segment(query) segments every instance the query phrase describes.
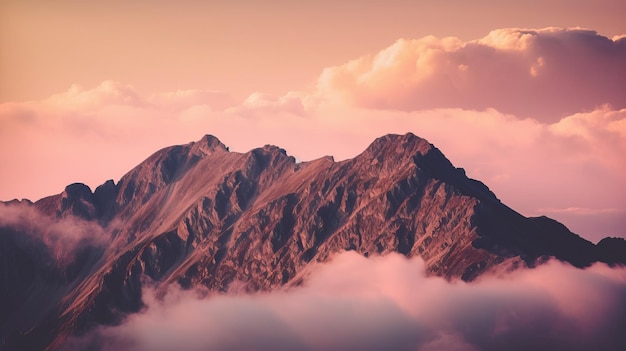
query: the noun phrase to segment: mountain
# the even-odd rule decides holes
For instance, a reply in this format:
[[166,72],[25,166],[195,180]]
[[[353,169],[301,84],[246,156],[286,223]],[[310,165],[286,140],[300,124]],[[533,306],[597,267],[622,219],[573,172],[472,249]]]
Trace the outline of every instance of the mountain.
[[98,325],[119,323],[123,316],[142,309],[142,284],[161,288],[177,283],[184,288],[203,286],[211,292],[260,291],[301,284],[311,263],[327,260],[339,252],[353,250],[367,257],[392,252],[424,258],[430,274],[469,281],[484,273],[536,266],[552,257],[582,268],[596,261],[626,265],[626,241],[609,237],[596,245],[570,232],[564,225],[546,217],[526,218],[505,205],[482,183],[467,177],[463,169],[455,168],[436,147],[412,134],[378,137],[360,156],[337,163],[330,157],[299,163],[282,149],[269,145],[243,153],[230,152],[217,138],[207,135],[197,142],[161,149],[122,177],[117,184],[110,180],[93,190],[82,184],[70,184],[62,193],[33,202],[25,200],[0,204],[0,340],[3,349],[56,349],[69,335],[82,333]]

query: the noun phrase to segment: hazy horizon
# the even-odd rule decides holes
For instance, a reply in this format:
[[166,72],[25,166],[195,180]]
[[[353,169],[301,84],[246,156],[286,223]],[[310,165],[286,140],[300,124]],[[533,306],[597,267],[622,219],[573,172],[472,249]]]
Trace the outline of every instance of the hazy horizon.
[[626,159],[626,26],[620,18],[626,8],[622,1],[533,1],[522,4],[491,1],[409,2],[405,1],[327,2],[244,1],[236,3],[204,2],[93,1],[88,4],[67,0],[56,2],[2,0],[0,18],[0,138],[1,200],[36,199],[61,192],[69,183],[84,182],[93,189],[108,179],[117,179],[159,148],[198,140],[204,134],[213,134],[233,150],[243,152],[270,143],[281,147],[302,162],[331,154],[337,161],[355,156],[377,137],[387,133],[413,133],[433,143],[456,165],[491,188],[504,203],[527,216],[547,215],[561,221],[573,231],[594,242],[605,236],[626,236]]

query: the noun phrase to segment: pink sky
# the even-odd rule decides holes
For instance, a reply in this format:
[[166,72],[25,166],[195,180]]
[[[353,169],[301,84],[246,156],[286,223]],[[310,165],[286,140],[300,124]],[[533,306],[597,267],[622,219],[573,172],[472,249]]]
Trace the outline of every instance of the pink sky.
[[623,1],[528,1],[518,4],[499,1],[366,1],[266,2],[133,1],[50,2],[0,0],[0,200],[23,198],[35,199],[61,192],[66,184],[82,181],[93,188],[108,179],[118,179],[133,166],[161,147],[197,140],[204,134],[214,134],[233,150],[242,152],[268,143],[281,146],[301,161],[329,154],[339,160],[357,155],[376,137],[386,133],[414,133],[437,145],[457,167],[465,168],[469,176],[483,181],[508,205],[526,215],[547,215],[563,221],[570,229],[594,241],[606,235],[626,236],[626,61],[626,25],[620,15],[626,11]]

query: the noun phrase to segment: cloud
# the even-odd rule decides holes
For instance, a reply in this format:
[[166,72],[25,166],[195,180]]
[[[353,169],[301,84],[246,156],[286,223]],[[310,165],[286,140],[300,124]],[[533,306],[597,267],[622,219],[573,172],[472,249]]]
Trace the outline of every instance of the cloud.
[[[113,177],[120,177],[153,152],[167,145],[187,143],[210,130],[208,124],[184,119],[186,111],[202,110],[205,118],[229,106],[229,96],[223,93],[192,90],[182,90],[150,95],[140,94],[132,86],[116,82],[106,81],[90,90],[75,85],[67,91],[41,101],[0,104],[0,169],[3,173],[2,200],[17,196],[28,197],[34,200],[54,193],[49,184],[56,184],[59,192],[65,185],[76,182],[82,182],[94,187]],[[7,195],[5,190],[23,187],[22,194]]]
[[[621,195],[626,187],[626,161],[622,156],[626,154],[625,133],[626,109],[616,111],[603,107],[594,111],[572,115],[552,124],[542,123],[532,119],[522,119],[490,109],[479,111],[456,109],[443,109],[409,112],[345,108],[329,108],[317,110],[314,114],[318,119],[306,133],[317,147],[340,150],[339,152],[328,151],[340,160],[352,156],[362,150],[377,136],[387,133],[404,133],[410,131],[427,139],[441,150],[456,166],[465,168],[468,176],[485,182],[506,204],[528,216],[542,215],[541,208],[613,208],[626,211],[626,199]],[[584,216],[585,226],[581,216],[574,222],[565,221],[571,230],[597,242],[604,235],[625,236],[623,221],[617,216],[606,216],[598,214]],[[301,159],[297,153],[304,148],[286,140],[281,146]],[[316,130],[334,130],[337,136],[331,140],[315,137]],[[553,213],[556,219],[573,219],[572,215]]]
[[114,106],[173,110],[177,110],[199,105],[210,106],[213,110],[222,111],[234,104],[230,95],[224,92],[192,89],[182,89],[145,96],[135,89],[132,85],[110,80],[106,80],[90,90],[74,83],[67,91],[55,94],[43,101],[45,105],[63,110],[85,112]]
[[[103,247],[111,241],[111,236],[100,226],[94,222],[83,220],[73,216],[58,218],[46,215],[37,210],[33,205],[23,202],[6,204],[0,202],[0,229],[16,230],[18,234],[17,241],[29,246],[43,244],[46,248],[51,260],[50,264],[63,268],[73,263],[78,252],[82,249],[89,247]],[[27,251],[40,252],[30,247]],[[0,235],[8,235],[9,231]]]
[[77,84],[73,84],[67,91],[52,96],[45,101],[49,104],[64,109],[71,109],[88,110],[100,107],[106,105],[118,105],[141,106],[147,103],[138,93],[133,86],[128,84],[108,80],[103,82],[93,89],[86,89]]
[[[626,109],[616,110],[604,105],[593,111],[576,113],[553,123],[546,123],[502,113],[494,109],[468,110],[456,108],[407,112],[339,106],[319,98],[294,93],[280,99],[259,94],[239,105],[222,112],[203,104],[181,104],[176,108],[154,108],[148,105],[136,106],[104,105],[96,109],[64,110],[42,103],[0,104],[0,163],[3,173],[0,196],[42,197],[63,189],[66,184],[82,182],[94,187],[111,178],[117,179],[156,150],[167,145],[188,143],[207,133],[217,135],[231,150],[242,152],[267,144],[279,145],[299,160],[305,161],[328,155],[340,160],[353,157],[365,149],[375,138],[387,133],[413,133],[425,138],[440,148],[456,166],[465,168],[469,176],[483,181],[507,204],[526,215],[542,215],[541,208],[613,208],[626,211],[626,199],[621,195],[626,185]],[[574,231],[596,241],[605,235],[625,236],[619,216],[589,215],[574,217],[570,214],[552,213]],[[150,101],[141,95],[140,101]]]
[[487,276],[475,283],[449,282],[437,277],[426,277],[424,263],[418,257],[410,260],[396,254],[368,259],[349,251],[335,257],[331,262],[314,267],[303,286],[265,294],[203,297],[202,293],[170,288],[164,299],[157,299],[153,290],[146,290],[147,310],[130,316],[121,326],[103,327],[84,337],[71,340],[68,349],[90,347],[105,350],[168,350],[176,347],[191,350],[389,350],[552,350],[556,349],[583,350],[595,349],[620,350],[626,343],[622,330],[626,322],[626,268],[611,269],[599,263],[583,271],[554,260],[534,270],[521,270],[502,277]]
[[395,109],[407,111],[441,108],[483,109],[492,108],[521,117],[531,117],[542,121],[555,122],[565,115],[592,110],[607,103],[618,109],[626,107],[626,98],[622,92],[626,90],[626,39],[622,37],[607,38],[587,29],[548,28],[537,30],[512,28],[495,30],[482,39],[465,42],[453,37],[437,38],[431,36],[413,40],[401,39],[374,55],[368,55],[341,65],[325,69],[318,81],[318,93],[352,106],[381,109]]
[[195,106],[207,106],[216,111],[222,111],[234,105],[235,104],[232,98],[228,93],[219,91],[211,91],[192,89],[188,89],[184,90],[180,89],[175,91],[155,94],[148,98],[148,101],[157,107],[162,108],[175,110],[186,109]]
[[[126,84],[107,81],[91,89],[76,87],[42,101],[0,104],[0,169],[3,175],[0,198],[5,199],[20,196],[35,199],[62,190],[67,183],[82,182],[94,187],[111,178],[117,179],[157,149],[167,145],[188,143],[207,133],[215,135],[234,151],[244,152],[266,144],[278,145],[303,162],[331,154],[338,160],[354,157],[381,134],[413,132],[439,147],[456,166],[465,168],[469,176],[483,181],[507,204],[526,215],[542,215],[541,208],[577,208],[626,210],[626,199],[621,195],[626,188],[626,110],[624,106],[624,37],[609,39],[587,30],[550,28],[539,30],[505,29],[493,31],[484,38],[466,43],[455,38],[402,39],[377,54],[363,57],[323,71],[316,91],[291,92],[279,97],[256,92],[238,104],[221,92],[182,90],[147,95]],[[623,220],[615,214],[551,213],[574,231],[596,242],[603,235],[625,236]],[[540,114],[522,112],[525,108],[541,109]]]
[[253,117],[259,114],[267,114],[286,113],[297,116],[306,116],[305,105],[306,94],[294,92],[290,92],[281,97],[277,97],[266,94],[256,92],[252,94],[241,104],[228,110],[227,112],[238,115]]

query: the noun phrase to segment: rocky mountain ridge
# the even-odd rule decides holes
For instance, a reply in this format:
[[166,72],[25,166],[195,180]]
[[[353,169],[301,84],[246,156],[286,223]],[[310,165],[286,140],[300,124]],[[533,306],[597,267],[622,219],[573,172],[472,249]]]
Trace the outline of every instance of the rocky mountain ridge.
[[[67,335],[83,332],[97,325],[118,323],[125,314],[141,310],[141,287],[147,280],[156,287],[178,284],[185,288],[201,286],[212,292],[259,291],[300,284],[310,262],[325,261],[341,251],[354,250],[366,256],[395,252],[424,259],[430,273],[452,279],[472,280],[485,272],[535,265],[552,256],[581,268],[599,260],[611,264],[626,264],[626,243],[621,239],[608,238],[595,245],[570,232],[563,225],[546,217],[526,218],[501,203],[484,184],[466,177],[464,170],[454,167],[436,147],[412,134],[378,137],[360,156],[336,163],[330,156],[299,164],[281,148],[267,145],[244,153],[231,152],[217,138],[207,135],[197,142],[165,148],[158,151],[121,178],[119,182],[108,181],[93,191],[83,184],[70,184],[63,193],[32,202],[2,203],[5,218],[20,216],[18,220],[0,222],[0,268],[3,287],[0,297],[0,330],[3,348],[53,349],[62,345]],[[60,245],[69,232],[73,233],[71,245]],[[32,221],[52,224],[47,226],[33,226]]]

